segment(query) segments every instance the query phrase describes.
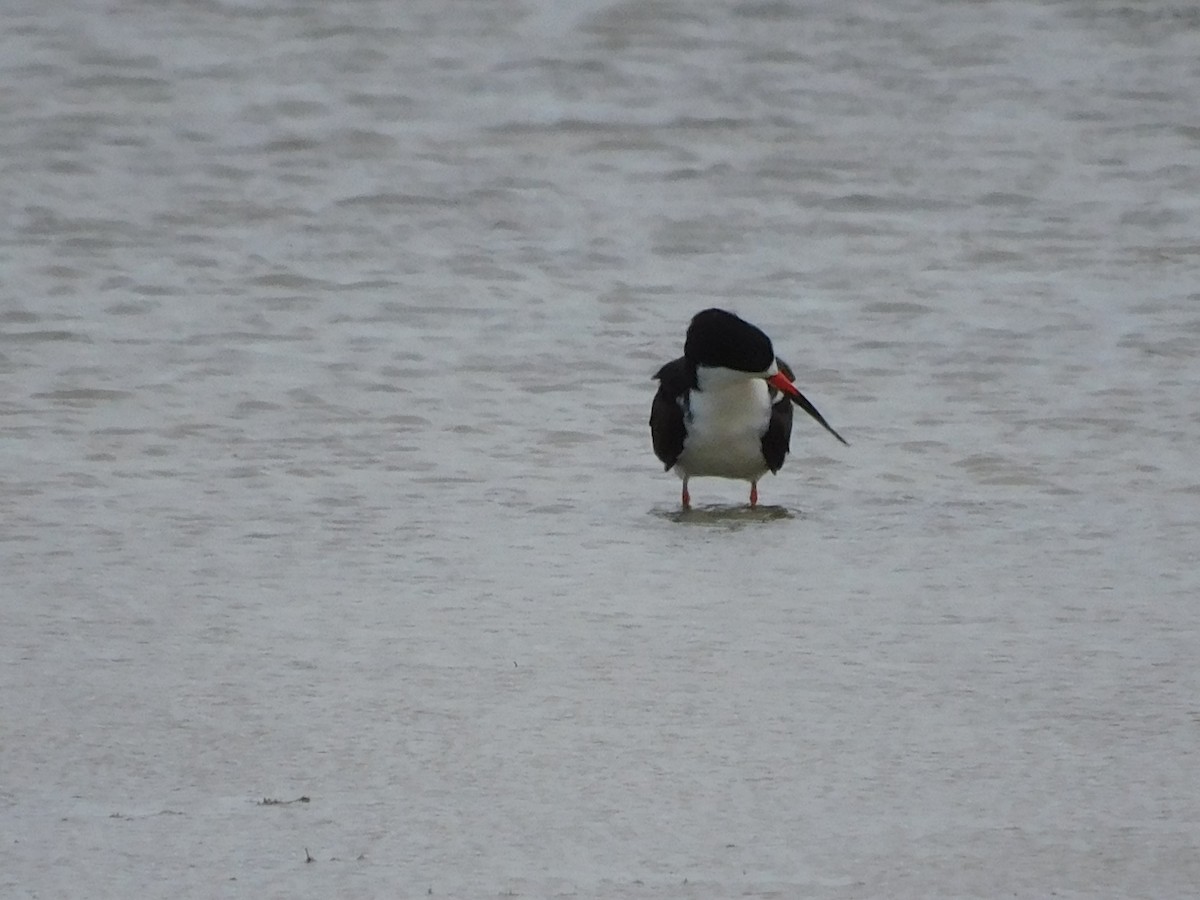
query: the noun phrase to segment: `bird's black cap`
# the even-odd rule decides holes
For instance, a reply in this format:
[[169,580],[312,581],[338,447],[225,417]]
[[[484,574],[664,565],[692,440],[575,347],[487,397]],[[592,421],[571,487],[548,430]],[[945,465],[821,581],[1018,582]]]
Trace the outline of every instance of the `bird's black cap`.
[[711,308],[696,314],[689,325],[685,341],[684,356],[695,365],[725,368],[752,373],[765,372],[775,363],[775,356],[771,341],[763,331],[732,313],[718,308]]

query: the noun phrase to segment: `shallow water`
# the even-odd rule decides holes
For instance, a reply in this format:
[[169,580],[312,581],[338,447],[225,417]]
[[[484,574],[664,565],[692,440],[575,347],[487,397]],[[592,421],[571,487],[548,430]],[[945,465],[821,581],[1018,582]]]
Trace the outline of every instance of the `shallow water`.
[[[1186,3],[716,3],[712,2],[114,3],[17,5],[1,38],[0,156],[6,195],[0,295],[0,644],[0,891],[6,896],[347,896],[810,897],[1189,896],[1200,881],[1200,676],[1195,665],[1200,574],[1200,293],[1199,15]],[[653,459],[646,425],[656,366],[678,354],[688,317],[707,305],[730,306],[764,328],[849,448],[798,417],[792,458],[749,511],[743,483],[694,480],[692,512],[677,509],[679,482]]]

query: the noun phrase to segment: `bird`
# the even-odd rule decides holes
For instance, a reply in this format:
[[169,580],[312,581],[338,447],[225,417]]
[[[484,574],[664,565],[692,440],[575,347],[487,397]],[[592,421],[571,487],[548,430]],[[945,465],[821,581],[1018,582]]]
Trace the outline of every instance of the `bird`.
[[684,509],[690,509],[689,479],[704,476],[750,481],[749,503],[752,508],[758,505],[758,481],[768,472],[777,473],[789,451],[794,405],[799,406],[844,445],[849,445],[795,385],[792,367],[776,356],[771,340],[762,330],[729,311],[712,307],[695,314],[687,330],[683,356],[663,365],[653,377],[659,382],[649,420],[653,449],[667,472],[673,469],[682,480],[681,504]]

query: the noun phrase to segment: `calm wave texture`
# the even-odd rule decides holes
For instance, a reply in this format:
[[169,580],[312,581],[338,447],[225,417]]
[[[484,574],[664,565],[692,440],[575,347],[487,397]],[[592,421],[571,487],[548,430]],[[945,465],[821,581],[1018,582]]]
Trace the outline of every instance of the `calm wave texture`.
[[[1200,875],[1200,10],[1180,1],[489,0],[16,0],[5,7],[0,43],[0,893],[5,897],[224,897],[929,898],[1194,896]],[[646,426],[656,367],[679,354],[688,318],[704,306],[730,307],[764,328],[849,448],[799,418],[789,462],[750,512],[740,482],[695,481],[693,514],[678,512],[678,480],[654,460]]]

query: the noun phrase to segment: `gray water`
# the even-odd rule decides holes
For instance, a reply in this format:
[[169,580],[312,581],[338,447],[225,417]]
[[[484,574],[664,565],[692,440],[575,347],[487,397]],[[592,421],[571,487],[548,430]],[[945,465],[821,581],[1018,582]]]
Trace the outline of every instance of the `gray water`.
[[[1077,897],[1188,897],[1200,882],[1200,472],[1200,12],[1188,2],[556,2],[548,0],[52,2],[7,4],[0,41],[0,262],[0,893],[7,897]],[[733,308],[764,328],[849,448],[798,418],[791,459],[750,511],[740,482],[694,481],[695,512],[678,511],[678,480],[653,459],[646,425],[656,366],[678,354],[689,316],[710,304]]]

